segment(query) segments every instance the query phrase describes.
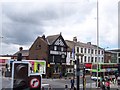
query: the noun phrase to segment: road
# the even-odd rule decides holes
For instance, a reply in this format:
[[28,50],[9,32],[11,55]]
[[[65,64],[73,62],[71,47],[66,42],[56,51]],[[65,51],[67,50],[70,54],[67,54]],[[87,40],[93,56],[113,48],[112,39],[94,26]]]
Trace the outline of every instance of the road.
[[[47,83],[53,88],[65,88],[65,84],[66,86],[67,84],[70,89],[70,79],[52,79],[54,80],[50,79],[43,79],[43,83],[47,84],[45,83]],[[91,80],[90,77],[86,77],[86,81],[88,85],[89,82],[89,86],[92,82],[93,83],[95,82]],[[81,77],[80,79],[80,84],[82,85],[83,84],[82,79]],[[76,78],[75,80],[75,87],[76,85]]]
[[[65,85],[69,85],[67,86],[70,87],[70,79],[66,79],[62,78],[63,79],[42,79],[43,86],[44,84],[46,88],[47,87],[48,87],[49,84],[52,88],[57,88],[62,89],[60,88],[65,88]],[[5,88],[11,88],[12,82],[11,84],[12,80],[11,78],[0,77],[1,80],[2,78],[2,87]],[[91,80],[90,77],[86,77],[86,81],[88,85],[89,82],[89,86],[92,82],[93,83],[95,82]],[[82,86],[82,78],[80,78],[80,83]],[[76,79],[75,81],[75,86],[76,84]]]

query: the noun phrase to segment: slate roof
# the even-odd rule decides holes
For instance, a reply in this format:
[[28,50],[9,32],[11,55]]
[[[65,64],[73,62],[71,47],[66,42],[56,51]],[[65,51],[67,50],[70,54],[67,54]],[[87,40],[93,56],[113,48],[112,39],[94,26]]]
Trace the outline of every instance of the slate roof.
[[[74,45],[77,46],[83,47],[84,48],[88,48],[97,49],[97,45],[95,45],[91,44],[91,45],[86,43],[78,42],[75,43],[74,41],[66,40],[65,40],[69,48],[68,47],[68,51],[72,51],[73,47],[74,49]],[[99,47],[99,49],[104,49],[100,47]]]
[[53,44],[53,42],[61,35],[59,34],[57,35],[55,35],[47,36],[46,39],[49,45]]
[[68,47],[68,51],[72,52],[73,47],[74,49],[75,42],[69,40],[65,40],[66,43]]

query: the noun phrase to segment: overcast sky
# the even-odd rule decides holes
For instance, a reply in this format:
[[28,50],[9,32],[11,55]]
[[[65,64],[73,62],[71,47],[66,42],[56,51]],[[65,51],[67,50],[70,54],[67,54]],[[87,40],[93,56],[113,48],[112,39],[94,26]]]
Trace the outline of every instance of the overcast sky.
[[[79,39],[77,40],[85,43],[90,42],[93,44],[97,44],[97,5],[96,0],[46,0],[42,1],[32,0],[26,0],[26,2],[22,0],[15,0],[11,1],[9,0],[5,0],[0,2],[0,28],[1,28],[0,32],[0,37],[4,38],[0,38],[1,42],[2,54],[13,54],[18,51],[19,47],[23,46],[23,49],[29,49],[30,47],[38,36],[43,36],[41,35],[45,34],[45,36],[58,34],[62,31],[62,35],[65,40],[73,40],[74,35],[75,36]],[[118,48],[118,1],[120,0],[99,0],[99,46],[103,48],[109,47],[109,49],[113,49]]]

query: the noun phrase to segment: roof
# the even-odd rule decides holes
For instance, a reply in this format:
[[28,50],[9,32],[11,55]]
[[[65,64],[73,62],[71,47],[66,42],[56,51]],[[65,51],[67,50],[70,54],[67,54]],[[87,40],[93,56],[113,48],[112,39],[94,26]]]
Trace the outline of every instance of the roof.
[[12,56],[17,56],[19,54],[17,53],[22,53],[22,56],[29,56],[29,50],[22,50],[17,52]]
[[115,49],[111,50],[107,50],[109,51],[116,52],[120,52],[120,49]]
[[46,38],[49,45],[50,45],[61,35],[59,34],[57,35],[46,36],[48,37]]
[[[97,45],[89,44],[80,42],[76,42],[76,44],[74,41],[66,40],[65,41],[67,44],[69,48],[68,47],[68,51],[72,51],[72,50],[74,47],[74,45],[77,46],[88,48],[92,48],[97,49]],[[100,48],[98,49],[104,49],[102,48],[98,47]]]
[[73,47],[74,49],[75,42],[69,40],[65,40],[66,43],[68,47],[68,51],[72,51]]
[[[97,45],[90,44],[79,42],[77,42],[76,45],[77,46],[89,48],[97,49]],[[104,48],[98,47],[99,49],[103,49]]]

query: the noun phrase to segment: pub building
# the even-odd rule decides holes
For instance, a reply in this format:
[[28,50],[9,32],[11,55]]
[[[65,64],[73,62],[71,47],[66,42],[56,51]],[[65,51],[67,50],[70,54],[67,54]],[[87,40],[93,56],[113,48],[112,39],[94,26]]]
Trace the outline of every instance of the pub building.
[[64,39],[61,34],[61,33],[57,35],[53,35],[45,37],[45,35],[41,36],[43,37],[38,37],[30,48],[29,51],[29,59],[38,60],[45,60],[46,62],[46,77],[51,77],[56,78],[54,77],[59,77],[60,73],[64,76],[66,71],[66,65],[67,49],[68,47]]

